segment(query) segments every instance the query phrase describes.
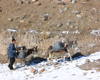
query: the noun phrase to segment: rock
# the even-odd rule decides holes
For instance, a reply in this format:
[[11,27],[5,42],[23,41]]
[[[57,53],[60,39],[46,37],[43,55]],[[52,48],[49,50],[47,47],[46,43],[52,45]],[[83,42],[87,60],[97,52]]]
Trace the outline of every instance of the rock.
[[97,9],[96,8],[92,8],[93,11],[97,12]]
[[63,10],[61,9],[58,10],[60,11],[58,12],[63,13]]
[[74,28],[74,26],[72,25],[69,27]]
[[61,1],[56,1],[56,5],[62,4],[60,5],[65,5],[65,2]]
[[83,74],[85,77],[87,73],[85,72]]
[[67,11],[68,9],[68,7],[66,7],[65,6],[64,11]]
[[40,74],[44,72],[45,71],[47,71],[45,69],[41,69],[39,72]]
[[66,24],[66,25],[70,25],[72,22],[72,20],[68,20]]
[[73,11],[73,14],[76,15],[82,13],[79,11]]
[[16,3],[23,4],[23,1],[19,0],[16,1],[18,2]]
[[37,5],[41,5],[41,3],[37,1],[34,3]]
[[11,22],[12,21],[14,20],[10,18],[6,19]]
[[27,1],[25,2],[29,4],[30,2],[31,1]]
[[32,0],[32,2],[36,2],[38,0]]
[[75,32],[76,34],[80,34],[80,33],[77,29]]
[[66,2],[71,2],[71,0],[62,0]]
[[42,16],[42,21],[44,21],[48,20],[48,15],[50,14],[44,14],[43,18]]
[[87,63],[91,62],[88,58],[87,60],[86,58],[85,63]]
[[35,69],[31,69],[30,72],[36,74],[39,72]]
[[72,76],[75,76],[77,74],[72,74]]
[[57,27],[60,27],[64,24],[61,23],[57,23]]
[[85,2],[81,3],[84,4],[88,4]]
[[82,19],[82,16],[80,15],[76,15],[78,19]]
[[72,3],[76,3],[76,0],[72,0]]
[[1,12],[2,12],[1,8],[0,11]]

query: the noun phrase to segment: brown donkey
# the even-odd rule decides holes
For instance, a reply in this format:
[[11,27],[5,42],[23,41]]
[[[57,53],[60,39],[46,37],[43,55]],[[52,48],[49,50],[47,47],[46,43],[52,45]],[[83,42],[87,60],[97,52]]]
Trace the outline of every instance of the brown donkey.
[[47,66],[49,63],[49,57],[51,61],[54,66],[53,59],[54,54],[56,55],[54,56],[60,55],[61,56],[62,55],[65,63],[65,57],[68,55],[69,56],[71,61],[72,61],[72,58],[69,52],[71,48],[72,50],[72,48],[75,49],[78,53],[80,51],[78,47],[78,44],[76,40],[74,41],[72,41],[66,42],[62,44],[64,48],[61,50],[57,52],[53,51],[53,47],[51,46],[48,47],[46,55],[48,56],[46,56],[47,58]]

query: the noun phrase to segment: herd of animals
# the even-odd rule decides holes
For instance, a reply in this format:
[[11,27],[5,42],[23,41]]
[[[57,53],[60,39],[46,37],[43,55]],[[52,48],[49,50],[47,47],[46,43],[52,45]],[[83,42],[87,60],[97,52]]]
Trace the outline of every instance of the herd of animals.
[[[51,60],[52,65],[54,65],[53,58],[55,54],[55,56],[58,57],[58,54],[60,57],[63,57],[63,60],[65,62],[65,58],[66,58],[66,56],[69,56],[70,57],[70,59],[72,61],[72,57],[69,52],[71,48],[72,49],[72,48],[77,51],[76,52],[80,52],[79,48],[78,48],[78,43],[77,43],[77,40],[74,40],[74,41],[67,41],[63,43],[60,42],[63,48],[64,48],[58,51],[55,51],[53,50],[53,46],[51,45],[48,48],[46,52],[45,55],[47,59],[47,65],[49,65]],[[38,52],[37,52],[37,48],[39,48],[37,46],[30,49],[26,49],[26,47],[24,46],[20,48],[16,48],[19,52],[21,50],[24,51],[24,53],[25,55],[24,55],[25,56],[24,58],[20,58],[21,59],[21,65],[23,60],[25,62],[25,67],[27,65],[27,63],[34,58],[38,57]],[[17,61],[15,61],[15,66],[16,66]],[[18,59],[16,54],[16,59]],[[8,59],[8,62],[9,62],[9,59]],[[50,59],[50,60],[49,60]]]

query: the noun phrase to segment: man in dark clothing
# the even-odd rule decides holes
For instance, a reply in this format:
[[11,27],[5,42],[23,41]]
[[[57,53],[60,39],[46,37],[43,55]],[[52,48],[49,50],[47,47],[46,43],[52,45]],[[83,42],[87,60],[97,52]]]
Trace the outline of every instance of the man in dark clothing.
[[16,41],[15,39],[12,39],[12,43],[9,44],[9,49],[8,56],[10,59],[10,64],[7,66],[11,69],[9,70],[13,70],[13,65],[15,61],[15,56],[17,52],[15,48],[15,45],[13,45],[17,42]]

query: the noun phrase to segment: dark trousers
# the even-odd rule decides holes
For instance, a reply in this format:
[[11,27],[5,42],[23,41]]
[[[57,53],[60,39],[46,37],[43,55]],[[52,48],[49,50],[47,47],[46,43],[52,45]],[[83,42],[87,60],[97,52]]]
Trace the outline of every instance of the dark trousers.
[[11,69],[13,69],[13,65],[15,61],[15,57],[11,58],[10,59],[10,64],[7,66]]

